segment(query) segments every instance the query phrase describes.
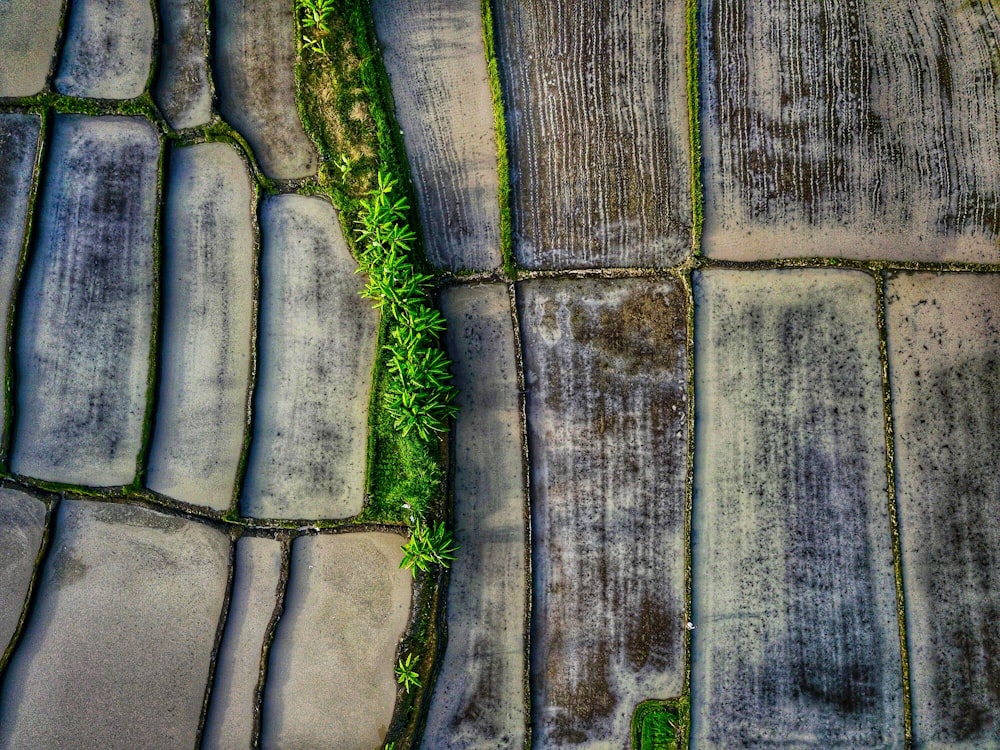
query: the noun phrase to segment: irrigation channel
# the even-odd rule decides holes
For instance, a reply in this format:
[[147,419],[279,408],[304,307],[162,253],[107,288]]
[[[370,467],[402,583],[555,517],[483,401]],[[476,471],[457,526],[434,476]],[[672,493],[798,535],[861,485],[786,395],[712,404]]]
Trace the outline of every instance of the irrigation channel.
[[[842,4],[723,0],[350,0],[329,4],[304,0],[9,0],[0,3],[0,378],[0,748],[638,748],[1000,748],[1000,184],[1000,7],[986,0],[853,0]],[[385,417],[392,306],[367,300],[355,217],[378,169],[393,169],[414,231],[415,264],[442,315],[459,409],[445,440],[406,441]],[[450,567],[410,575],[401,547],[420,513],[447,522],[460,546]],[[400,677],[407,656],[419,686]]]

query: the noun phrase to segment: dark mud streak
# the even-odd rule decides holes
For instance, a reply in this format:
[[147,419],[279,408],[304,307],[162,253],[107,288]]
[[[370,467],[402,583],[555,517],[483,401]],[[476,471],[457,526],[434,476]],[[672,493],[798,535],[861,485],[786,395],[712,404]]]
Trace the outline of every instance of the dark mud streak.
[[531,515],[531,465],[528,436],[527,409],[527,391],[525,379],[524,356],[524,349],[519,311],[517,285],[511,281],[507,286],[514,340],[515,363],[517,375],[519,420],[521,442],[523,495],[525,499],[524,516],[525,538],[525,553],[524,560],[526,588],[524,626],[524,643],[525,667],[523,677],[523,690],[524,712],[526,719],[524,750],[530,750],[532,746],[532,730],[531,709],[532,703],[531,680],[532,649],[531,634],[534,574],[532,564],[532,552],[533,546]]
[[165,209],[164,191],[169,178],[168,140],[157,130],[159,145],[157,169],[156,197],[152,245],[152,307],[145,405],[139,449],[136,458],[136,470],[133,486],[137,489],[142,487],[148,458],[155,429],[155,422],[157,413],[160,375],[159,350],[160,331],[164,323],[164,306],[162,302],[163,289],[164,245],[163,233]]
[[[619,740],[628,736],[629,718],[639,693],[679,692],[683,686],[683,534],[686,412],[684,295],[676,281],[649,285],[627,281],[616,284],[534,282],[522,285],[521,316],[524,322],[529,437],[532,465],[535,591],[533,596],[532,669],[534,737],[555,745]],[[649,467],[648,455],[658,456],[657,469]],[[612,292],[598,304],[576,301],[599,299]]]
[[66,29],[70,3],[74,0],[62,0],[57,35],[53,51],[50,67],[46,77],[46,84],[45,91],[52,91],[54,88],[54,80],[56,75],[62,64],[63,54],[67,36]]
[[510,149],[514,245],[519,264],[533,269],[608,266],[671,265],[690,252],[692,226],[689,130],[685,75],[686,3],[676,2],[589,0],[581,5],[536,0],[529,3],[501,0],[495,3],[498,57],[504,93]]
[[[1,333],[0,354],[4,359],[4,380],[0,384],[3,394],[3,412],[0,417],[0,471],[6,472],[14,432],[15,404],[16,334],[20,322],[19,303],[23,296],[34,232],[34,216],[38,193],[38,187],[43,177],[42,171],[47,148],[47,138],[50,125],[48,116],[42,114],[37,116],[39,121],[39,130],[37,135],[30,184],[27,188],[28,195],[22,227],[20,247],[9,300],[0,300],[0,305],[7,303],[6,327]],[[0,176],[0,212],[5,220],[10,221],[8,214],[10,191],[18,192],[22,186],[5,170]]]
[[282,540],[282,551],[281,570],[276,592],[276,602],[261,649],[259,680],[256,687],[253,711],[254,721],[251,742],[251,750],[257,750],[260,746],[260,740],[262,732],[263,705],[270,653],[281,617],[284,611],[284,603],[290,575],[291,559],[291,538],[287,537]]
[[[28,591],[24,601],[16,630],[9,643],[0,655],[0,696],[3,692],[3,685],[7,667],[26,629],[37,598],[38,584],[46,563],[54,534],[56,514],[60,498],[56,496],[40,497],[36,494],[30,493],[46,504],[46,517],[42,541],[35,560],[34,569]],[[24,488],[16,484],[0,480],[4,486],[10,486],[24,492]]]
[[205,690],[197,731],[194,750],[199,750],[202,746],[218,661],[218,657],[222,644],[226,623],[228,619],[232,596],[235,572],[236,537],[231,534],[229,549],[227,581],[221,609],[216,630],[215,638],[211,652]]

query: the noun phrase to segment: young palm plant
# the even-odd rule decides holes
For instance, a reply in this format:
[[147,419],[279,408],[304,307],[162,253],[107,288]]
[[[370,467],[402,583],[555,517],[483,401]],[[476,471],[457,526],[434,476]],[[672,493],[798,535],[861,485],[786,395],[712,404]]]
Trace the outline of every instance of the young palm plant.
[[329,52],[326,42],[326,38],[330,32],[329,22],[334,11],[334,0],[297,0],[297,5],[300,15],[300,20],[303,30],[303,42],[305,47],[320,55],[328,56]]
[[395,668],[395,672],[397,679],[397,683],[403,685],[408,694],[412,687],[421,687],[422,685],[415,667],[418,660],[414,653],[409,653],[405,658],[400,658]]
[[426,525],[418,518],[411,529],[410,539],[402,548],[405,554],[399,567],[409,569],[414,578],[417,571],[427,571],[435,564],[448,568],[455,557],[458,547],[451,532],[446,529],[444,523]]

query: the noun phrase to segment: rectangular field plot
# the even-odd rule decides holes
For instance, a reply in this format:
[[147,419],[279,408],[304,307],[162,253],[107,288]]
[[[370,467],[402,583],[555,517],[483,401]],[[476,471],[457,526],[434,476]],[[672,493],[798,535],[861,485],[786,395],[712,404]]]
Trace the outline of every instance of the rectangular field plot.
[[229,536],[206,525],[120,503],[62,500],[55,523],[55,532],[27,628],[5,675],[0,701],[0,746],[8,750],[38,750],[42,748],[101,748],[105,750],[172,750],[195,747],[215,639],[226,590],[230,552]]
[[1000,261],[1000,66],[997,56],[1000,21],[996,2],[865,0],[823,5],[795,0],[700,0],[704,161],[706,214],[704,246],[708,256],[740,260],[815,255],[933,261]]
[[4,431],[2,422],[6,417],[6,391],[5,384],[8,361],[8,349],[12,342],[8,341],[8,322],[24,243],[27,213],[41,126],[41,119],[35,114],[3,113],[0,117],[0,435]]
[[896,475],[916,747],[938,750],[1000,748],[1000,534],[1000,428],[1000,278],[995,275],[916,274],[895,276],[887,283],[889,359],[895,421]]
[[208,50],[207,5],[201,0],[159,0],[161,43],[159,53],[160,68],[153,93],[159,107],[172,127],[176,129],[187,128],[207,124],[212,118],[212,86],[209,73]]
[[492,101],[483,42],[481,0],[381,0],[372,4],[376,30],[392,85],[400,127],[404,130],[407,153],[417,194],[425,249],[433,265],[452,270],[490,270],[500,266],[497,152]]
[[686,298],[681,284],[672,280],[529,281],[519,287],[519,311],[523,326],[532,494],[533,593],[531,674],[533,739],[542,747],[623,747],[628,741],[631,712],[642,699],[678,695],[683,688],[684,658],[685,479],[687,472],[687,433]]
[[314,174],[318,167],[318,155],[299,119],[295,101],[296,89],[294,70],[296,58],[295,5],[285,0],[259,0],[255,2],[220,2],[212,5],[214,28],[214,77],[221,115],[247,139],[263,172],[273,179],[301,178]]
[[282,195],[265,199],[261,211],[262,248],[259,372],[254,398],[253,435],[242,504],[242,514],[262,518],[318,519],[348,517],[362,510],[367,442],[367,416],[379,315],[359,293],[365,284],[355,272],[357,267],[348,250],[333,206],[322,198]]
[[527,669],[525,653],[528,583],[525,485],[514,331],[507,287],[495,285],[453,287],[442,294],[441,307],[448,322],[447,344],[459,393],[457,400],[460,409],[454,429],[454,488],[455,534],[460,547],[453,564],[448,591],[448,641],[422,744],[428,750],[447,748],[458,750],[486,747],[520,750],[524,747],[528,717],[524,684]]
[[157,415],[148,461],[146,483],[149,488],[176,499],[227,511],[232,503],[246,425],[254,294],[254,228],[251,207],[253,198],[247,166],[238,152],[226,143],[206,143],[171,151],[164,217],[163,304]]
[[66,25],[65,39],[60,56],[60,69],[54,85],[58,91],[69,96],[108,99],[128,99],[137,97],[144,92],[150,74],[156,25],[150,0],[75,0],[69,4]]
[[275,612],[281,581],[283,554],[281,543],[268,538],[241,537],[236,544],[232,592],[222,641],[219,652],[201,747],[207,750],[220,750],[233,747],[254,747],[254,733],[259,727],[259,694],[266,641]]
[[498,51],[506,101],[510,151],[514,242],[518,262],[529,268],[563,268],[673,265],[683,259],[691,247],[692,210],[685,52],[686,6],[681,0],[588,0],[571,4],[547,0],[501,0],[495,4]]
[[393,672],[397,647],[407,623],[411,602],[411,573],[400,569],[402,537],[393,534],[360,532],[297,538],[293,543],[290,574],[284,609],[270,654],[263,709],[262,744],[263,748],[332,748],[354,750],[382,747],[394,710],[398,690]]
[[799,270],[795,271],[708,271],[696,278],[696,464],[693,527],[693,593],[692,743],[697,748],[901,748],[903,744],[903,691],[893,563],[886,488],[885,446],[875,284],[869,275],[847,271]]
[[17,473],[58,482],[96,486],[124,485],[134,481],[145,412],[153,311],[153,232],[156,213],[159,143],[155,129],[142,118],[99,118],[56,114],[38,214],[37,238],[24,292],[17,350],[17,411],[12,468]]
[[3,64],[0,68],[0,97],[12,97],[31,96],[42,91],[53,63],[61,16],[64,4],[63,0],[8,0],[0,4],[0,48],[4,54]]

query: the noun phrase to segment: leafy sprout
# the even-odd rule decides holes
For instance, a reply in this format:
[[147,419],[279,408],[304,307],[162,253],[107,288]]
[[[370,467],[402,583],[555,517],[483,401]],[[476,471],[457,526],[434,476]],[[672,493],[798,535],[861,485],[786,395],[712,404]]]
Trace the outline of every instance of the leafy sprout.
[[427,525],[417,518],[412,528],[409,541],[401,547],[405,555],[399,567],[409,569],[415,578],[417,570],[428,571],[435,564],[448,568],[455,557],[458,547],[451,532],[446,529],[443,522]]
[[421,687],[422,685],[415,667],[418,658],[413,653],[409,653],[405,658],[400,658],[395,668],[395,672],[398,684],[403,685],[408,694],[412,687]]

